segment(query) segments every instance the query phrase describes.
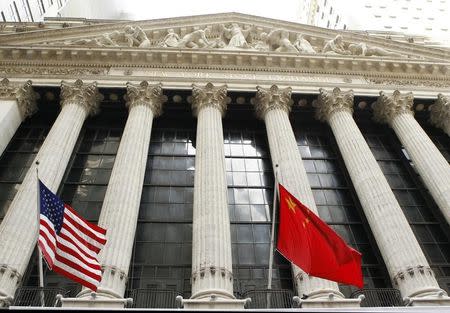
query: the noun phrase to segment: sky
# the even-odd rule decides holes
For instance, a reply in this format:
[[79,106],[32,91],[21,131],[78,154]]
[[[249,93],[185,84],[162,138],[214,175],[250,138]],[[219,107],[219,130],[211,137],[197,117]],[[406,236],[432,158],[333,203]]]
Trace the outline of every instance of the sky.
[[65,9],[73,9],[75,5],[80,12],[75,11],[74,15],[83,16],[90,18],[89,14],[99,16],[102,18],[117,18],[135,20],[143,20],[184,16],[217,13],[230,12],[236,12],[290,21],[298,21],[299,11],[299,0],[279,0],[275,1],[261,0],[182,0],[184,1],[176,0],[89,0],[92,7],[88,13],[82,3],[88,0],[71,0]]
[[[62,16],[81,17],[96,19],[145,20],[229,12],[236,12],[299,23],[301,14],[301,0],[165,0],[70,0],[62,12]],[[340,12],[352,12],[347,18],[347,22],[352,29],[369,30],[392,30],[412,34],[420,34],[426,26],[434,31],[426,35],[438,38],[439,41],[443,41],[442,36],[448,40],[448,31],[434,33],[441,28],[448,28],[448,14],[450,7],[442,12],[438,10],[442,5],[450,6],[450,0],[445,1],[431,0],[416,0],[406,1],[380,0],[372,1],[373,15],[379,14],[387,17],[387,12],[396,17],[386,25],[395,25],[396,30],[391,27],[384,29],[382,24],[377,20],[365,18],[363,12],[364,0],[340,0],[333,3]],[[413,20],[413,16],[423,16],[420,22]],[[68,16],[63,11],[70,12]],[[415,7],[421,7],[420,11]]]
[[[299,6],[299,0],[279,0],[275,1],[261,0],[211,0],[207,1],[203,0],[187,0],[183,1],[171,0],[159,0],[155,6],[155,1],[138,0],[128,1],[129,5],[129,9],[133,11],[133,19],[159,18],[176,16],[195,15],[212,13],[231,12],[235,11],[243,13],[291,21],[298,20],[298,11],[292,8]],[[139,8],[138,10],[133,10],[132,6]],[[165,5],[159,5],[160,1]]]

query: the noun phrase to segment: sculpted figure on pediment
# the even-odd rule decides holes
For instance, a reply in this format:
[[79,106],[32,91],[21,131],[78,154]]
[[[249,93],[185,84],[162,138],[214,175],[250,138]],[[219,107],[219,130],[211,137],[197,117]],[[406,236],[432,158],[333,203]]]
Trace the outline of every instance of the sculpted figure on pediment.
[[243,29],[236,23],[232,23],[230,27],[225,27],[222,23],[220,26],[222,35],[225,39],[229,40],[227,44],[226,48],[231,49],[240,49],[245,48],[243,49],[251,48],[247,40],[248,36],[255,30],[253,26],[247,29]]
[[256,50],[261,51],[270,51],[270,46],[268,42],[268,34],[265,32],[261,32],[261,33],[259,36],[260,39],[258,40],[252,40],[251,47]]
[[296,48],[294,46],[289,39],[289,32],[283,29],[275,29],[277,30],[272,30],[268,35],[268,40],[269,44],[272,49],[273,50],[277,52],[298,52]]
[[344,45],[342,36],[341,35],[337,35],[336,37],[326,42],[322,50],[322,53],[328,54],[349,55],[352,53],[346,49]]
[[203,30],[199,29],[187,34],[178,42],[177,47],[184,48],[203,48],[208,47],[212,44],[208,41],[207,37],[210,33],[210,29],[207,27]]
[[132,47],[147,48],[151,46],[151,44],[147,36],[143,30],[138,26],[131,26],[129,25],[125,27],[124,32],[125,38],[127,42],[128,46]]
[[298,34],[296,40],[293,44],[293,45],[297,50],[300,53],[313,54],[317,53],[316,52],[308,40],[304,39],[302,34]]
[[109,33],[105,33],[99,37],[93,38],[87,38],[77,39],[61,42],[50,42],[47,44],[56,45],[62,44],[65,45],[82,45],[96,47],[112,47],[125,46],[132,47],[147,48],[151,46],[150,42],[145,33],[140,27],[136,26],[127,26],[121,31],[114,31]]
[[177,47],[180,40],[180,39],[179,35],[175,33],[173,29],[169,29],[167,34],[164,38],[160,46],[165,47]]
[[405,57],[407,56],[403,55],[383,49],[384,48],[373,46],[369,46],[364,43],[361,43],[357,44],[349,44],[349,46],[348,47],[352,55],[369,56],[388,56],[401,57]]
[[[103,47],[110,46],[114,47],[116,46],[120,46],[119,42],[123,39],[123,34],[122,34],[118,31],[114,31],[110,33],[106,33],[97,38],[81,39],[72,40],[63,42],[64,45],[83,45],[95,47]],[[48,43],[51,44],[60,44],[60,42],[51,42],[53,43]]]

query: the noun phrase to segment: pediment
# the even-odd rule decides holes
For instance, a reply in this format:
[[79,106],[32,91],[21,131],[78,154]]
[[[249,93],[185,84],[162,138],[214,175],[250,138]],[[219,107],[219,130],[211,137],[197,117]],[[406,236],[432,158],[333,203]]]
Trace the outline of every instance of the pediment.
[[0,41],[2,46],[22,46],[59,47],[64,49],[83,48],[129,49],[150,50],[159,49],[184,50],[242,51],[248,53],[268,53],[294,55],[327,55],[345,58],[386,58],[391,59],[449,61],[450,51],[420,46],[413,44],[396,42],[387,39],[373,38],[356,33],[326,29],[312,26],[236,13],[217,14],[142,21],[97,22],[91,25],[67,24],[62,28],[33,27],[24,24],[21,32],[15,33],[0,32]]

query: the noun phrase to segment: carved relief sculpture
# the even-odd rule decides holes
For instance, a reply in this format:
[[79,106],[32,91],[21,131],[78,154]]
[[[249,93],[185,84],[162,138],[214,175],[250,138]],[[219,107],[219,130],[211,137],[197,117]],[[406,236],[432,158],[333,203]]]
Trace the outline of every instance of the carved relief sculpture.
[[250,33],[254,31],[254,27],[253,26],[249,28],[244,30],[236,23],[232,23],[230,28],[225,27],[222,23],[221,27],[220,25],[223,36],[227,39],[229,39],[229,41],[226,47],[226,48],[231,49],[237,49],[242,48],[246,49],[251,47],[247,41],[247,37],[248,37]]
[[401,57],[405,57],[407,56],[392,52],[379,47],[373,46],[369,46],[364,43],[361,43],[357,44],[349,44],[348,48],[352,55],[371,56],[388,56]]
[[317,53],[316,52],[312,46],[309,42],[309,41],[304,38],[302,34],[298,34],[296,40],[293,45],[297,50],[300,53],[313,54]]
[[269,41],[270,46],[274,51],[281,52],[298,52],[296,48],[294,46],[289,39],[289,32],[283,29],[278,29],[271,31],[268,35],[268,43]]
[[254,49],[260,51],[270,51],[270,46],[268,42],[268,35],[266,32],[262,32],[259,36],[260,39],[258,40],[253,40],[251,46]]
[[204,30],[196,30],[186,35],[178,42],[177,47],[186,48],[202,48],[207,47],[211,45],[206,36],[208,36],[210,32],[210,30],[207,26]]
[[342,36],[338,34],[335,38],[330,40],[326,42],[322,50],[322,53],[328,54],[349,55],[352,53],[346,49],[345,49]]
[[165,47],[177,47],[178,43],[180,40],[180,39],[179,35],[175,33],[173,29],[169,29],[167,34],[164,38],[162,44],[161,42],[160,46]]
[[147,48],[151,46],[151,44],[147,36],[143,30],[138,26],[133,26],[127,25],[124,30],[124,34],[128,44],[128,46],[132,47]]

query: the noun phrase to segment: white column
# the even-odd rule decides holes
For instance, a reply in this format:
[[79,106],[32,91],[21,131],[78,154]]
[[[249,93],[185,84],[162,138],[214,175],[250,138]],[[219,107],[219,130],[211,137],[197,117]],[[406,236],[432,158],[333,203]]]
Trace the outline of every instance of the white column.
[[442,129],[446,134],[450,136],[450,99],[442,94],[438,94],[438,97],[435,103],[431,106],[430,117],[430,122],[435,126]]
[[[271,157],[274,170],[277,163],[278,165],[278,181],[284,186],[298,199],[317,215],[318,213],[312,191],[308,180],[307,175],[288,116],[292,105],[291,96],[291,88],[280,89],[274,84],[269,90],[258,86],[256,96],[255,108],[258,117],[265,121]],[[319,299],[318,306],[342,306],[344,297],[339,290],[337,283],[308,275],[295,265],[292,265],[294,276],[294,280],[298,295],[302,296],[304,294],[308,295],[308,301],[312,302]],[[307,302],[303,301],[302,307],[308,306]],[[358,305],[358,300],[352,305]]]
[[[37,192],[36,171],[34,161],[16,194],[0,227],[0,296],[13,296],[16,289],[26,269],[37,240]],[[40,178],[51,191],[56,192],[60,184],[84,121],[89,114],[93,114],[97,111],[99,95],[95,84],[84,84],[80,79],[73,84],[62,82],[61,89],[61,103],[62,109],[37,155],[35,159],[40,162],[39,169]]]
[[227,189],[222,120],[226,107],[227,86],[214,87],[210,82],[205,87],[193,85],[193,95],[192,108],[197,120],[196,151],[195,166],[193,212],[192,269],[192,299],[198,299],[207,298],[213,295],[223,299],[233,299],[233,283],[230,226],[227,198]]
[[412,107],[413,103],[413,93],[408,93],[403,95],[398,91],[394,91],[393,95],[388,95],[380,91],[380,95],[373,109],[375,121],[388,123],[392,128],[405,148],[413,163],[414,167],[417,171],[442,212],[448,223],[450,223],[450,165],[415,119],[414,120]]
[[353,91],[343,92],[336,87],[331,93],[321,89],[316,108],[316,118],[329,123],[337,142],[340,151],[367,219],[386,265],[394,287],[399,289],[404,297],[424,297],[428,296],[436,298],[442,292],[409,224],[376,160],[352,117],[353,109]]
[[[153,119],[162,113],[162,104],[165,100],[162,91],[161,84],[151,85],[144,81],[139,85],[127,84],[127,105],[129,109],[129,114],[121,140],[105,196],[98,224],[107,230],[107,243],[100,253],[99,258],[103,271],[101,283],[97,291],[98,297],[115,298],[123,298],[126,286],[139,210],[152,128]],[[78,296],[90,296],[90,289],[84,289]]]
[[32,115],[37,110],[35,93],[32,88],[30,80],[21,85],[13,84],[5,77],[0,83],[0,156],[1,156],[9,142],[24,119]]

